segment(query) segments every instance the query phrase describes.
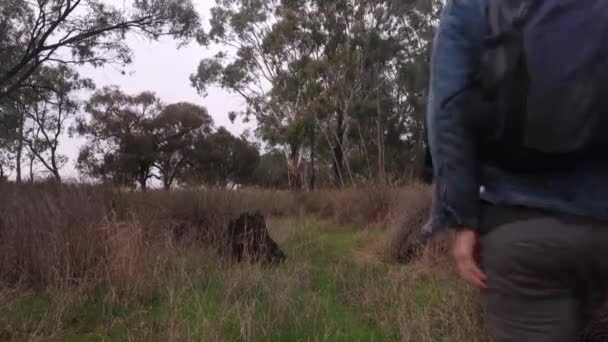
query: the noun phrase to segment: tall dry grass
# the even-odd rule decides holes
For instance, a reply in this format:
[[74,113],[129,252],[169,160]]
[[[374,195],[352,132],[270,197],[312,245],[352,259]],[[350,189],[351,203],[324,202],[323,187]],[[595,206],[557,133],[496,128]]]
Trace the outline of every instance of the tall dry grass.
[[175,249],[182,250],[184,244],[193,244],[212,249],[229,220],[245,211],[259,211],[271,217],[293,217],[313,215],[333,220],[338,223],[359,226],[378,224],[390,226],[395,231],[415,231],[418,225],[405,222],[429,204],[428,190],[421,185],[401,189],[369,188],[297,193],[256,189],[247,189],[236,191],[214,190],[152,191],[145,193],[120,191],[102,187],[52,184],[28,185],[0,184],[0,280],[8,284],[19,284],[37,287],[62,287],[77,286],[94,287],[106,282],[114,284],[136,284],[144,281],[147,274],[154,274],[163,267],[162,256],[172,254]]
[[[0,274],[2,281],[10,283],[25,283],[40,286],[51,284],[58,286],[67,285],[72,282],[87,282],[103,277],[107,270],[103,268],[111,257],[113,247],[112,236],[118,228],[109,213],[104,194],[85,187],[55,187],[51,186],[25,187],[2,185],[2,200],[0,204]],[[128,239],[121,243],[130,243]]]
[[154,274],[163,267],[159,260],[177,250],[182,250],[184,245],[196,244],[200,247],[210,247],[217,240],[228,221],[242,211],[259,210],[270,215],[290,215],[295,213],[293,199],[285,193],[266,191],[243,191],[237,192],[213,190],[197,191],[130,193],[100,187],[46,184],[38,185],[22,185],[0,184],[1,199],[0,204],[0,279],[4,284],[23,285],[38,287],[68,287],[75,286],[94,287],[104,283],[134,284],[146,281],[136,279],[149,273]]
[[[146,283],[146,276],[158,273],[167,258],[188,244],[208,248],[214,247],[228,221],[244,211],[260,211],[270,217],[295,217],[313,214],[343,224],[362,226],[373,224],[387,225],[393,231],[409,234],[417,229],[422,219],[420,211],[427,207],[430,200],[427,188],[418,185],[400,189],[370,188],[295,193],[283,191],[248,189],[236,191],[214,190],[152,191],[145,193],[120,191],[103,187],[49,184],[32,185],[0,184],[0,278],[5,284],[60,288],[73,286],[92,288],[105,284],[120,285]],[[413,217],[418,217],[416,222],[408,222]]]

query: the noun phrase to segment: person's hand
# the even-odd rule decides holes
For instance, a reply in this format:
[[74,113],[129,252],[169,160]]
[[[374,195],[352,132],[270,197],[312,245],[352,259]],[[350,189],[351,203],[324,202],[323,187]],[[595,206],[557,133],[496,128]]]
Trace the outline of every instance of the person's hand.
[[452,250],[453,255],[457,264],[458,270],[462,277],[479,288],[486,288],[486,276],[479,267],[479,245],[477,234],[474,230],[463,230],[457,231],[454,240]]

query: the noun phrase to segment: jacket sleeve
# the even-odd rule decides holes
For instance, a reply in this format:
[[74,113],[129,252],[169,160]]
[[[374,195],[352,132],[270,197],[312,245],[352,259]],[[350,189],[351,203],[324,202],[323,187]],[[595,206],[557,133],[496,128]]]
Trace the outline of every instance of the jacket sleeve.
[[473,92],[479,92],[470,86],[475,79],[480,64],[483,40],[486,32],[484,0],[448,0],[442,14],[435,38],[431,63],[431,76],[427,117],[430,150],[433,158],[433,170],[435,181],[435,189],[431,220],[427,229],[438,230],[445,228],[477,228],[479,224],[479,195],[478,164],[476,156],[475,135],[470,118],[480,115]]

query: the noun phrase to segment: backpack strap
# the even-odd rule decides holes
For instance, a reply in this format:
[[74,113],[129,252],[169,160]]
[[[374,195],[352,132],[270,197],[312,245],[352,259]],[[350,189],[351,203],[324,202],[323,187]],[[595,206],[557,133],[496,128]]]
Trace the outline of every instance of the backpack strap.
[[489,35],[484,41],[484,48],[486,52],[492,54],[491,64],[486,66],[490,70],[484,70],[481,75],[481,83],[485,90],[490,90],[495,89],[506,75],[513,71],[519,62],[519,57],[523,55],[524,51],[523,38],[523,29],[528,20],[542,0],[488,0],[487,17],[489,20]]
[[[507,39],[511,36],[520,34],[523,27],[533,12],[535,6],[538,4],[539,0],[521,0],[518,7],[514,10],[514,15],[505,14],[504,6],[501,6],[506,0],[490,0],[487,14],[490,22],[491,32],[490,36],[484,41],[487,48],[495,48],[501,45]],[[506,21],[509,23],[509,27],[505,28],[503,22]]]
[[[440,105],[443,109],[450,102],[472,88],[481,88],[484,95],[484,100],[492,99],[502,83],[515,81],[519,82],[522,78],[527,81],[527,73],[514,77],[514,73],[525,64],[523,41],[523,27],[537,6],[542,0],[488,0],[488,5],[486,9],[486,16],[489,20],[490,34],[484,41],[484,50],[495,56],[482,63],[482,70],[465,86],[443,100]],[[525,118],[525,110],[520,118],[511,118],[513,122],[509,124],[508,132],[514,132],[515,127],[523,125]],[[514,97],[518,100],[525,100],[527,94],[527,90],[509,97]],[[501,111],[508,111],[510,106],[501,104],[497,107]],[[515,137],[523,138],[523,126],[516,130],[521,132]],[[506,113],[493,113],[505,117]],[[527,105],[523,102],[523,108]]]
[[[479,82],[482,86],[485,94],[494,104],[494,111],[489,114],[489,120],[485,125],[490,136],[489,141],[481,144],[482,153],[491,159],[500,155],[500,159],[507,162],[511,159],[516,160],[523,152],[513,147],[522,145],[524,139],[525,127],[527,116],[527,102],[529,86],[529,77],[524,47],[523,29],[541,0],[488,0],[488,15],[491,35],[484,41],[484,60]],[[509,153],[514,154],[513,158],[510,158]]]

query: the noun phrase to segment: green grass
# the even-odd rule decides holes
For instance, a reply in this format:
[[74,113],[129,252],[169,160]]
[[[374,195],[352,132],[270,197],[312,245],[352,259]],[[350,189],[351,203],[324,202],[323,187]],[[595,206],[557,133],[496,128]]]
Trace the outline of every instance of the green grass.
[[[204,255],[197,259],[192,257],[182,260],[191,272],[170,274],[161,286],[129,295],[114,295],[108,288],[87,296],[56,293],[0,294],[0,340],[27,340],[35,336],[45,340],[72,341],[147,341],[152,340],[239,341],[459,341],[465,335],[468,341],[484,341],[483,331],[468,307],[459,307],[470,293],[450,272],[433,269],[420,264],[403,267],[383,263],[371,247],[382,238],[382,231],[338,227],[313,219],[275,229],[288,230],[287,238],[281,243],[288,256],[287,263],[274,268],[240,265],[230,267]],[[372,256],[362,260],[357,255]],[[462,328],[462,321],[471,326]]]

